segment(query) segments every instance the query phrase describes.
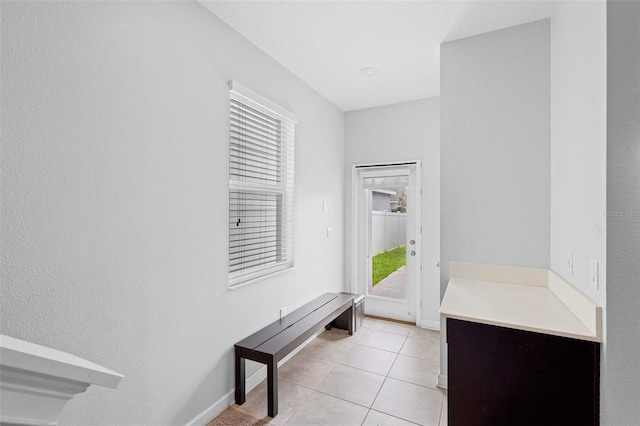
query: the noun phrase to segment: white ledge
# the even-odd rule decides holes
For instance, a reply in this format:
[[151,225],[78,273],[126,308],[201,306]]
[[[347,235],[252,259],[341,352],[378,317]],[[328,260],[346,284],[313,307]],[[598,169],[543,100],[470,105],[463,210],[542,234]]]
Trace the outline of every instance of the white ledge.
[[117,387],[123,376],[117,373],[79,357],[60,351],[0,334],[0,423],[22,425],[56,425],[60,413],[68,401],[77,394],[83,392],[92,384],[113,388]]

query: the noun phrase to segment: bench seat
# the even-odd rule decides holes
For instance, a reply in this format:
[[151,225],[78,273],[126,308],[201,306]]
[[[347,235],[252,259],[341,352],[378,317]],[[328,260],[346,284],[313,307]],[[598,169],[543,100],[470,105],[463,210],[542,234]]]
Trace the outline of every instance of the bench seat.
[[277,363],[312,336],[337,318],[346,315],[349,335],[353,335],[353,302],[356,295],[345,293],[326,293],[285,316],[235,344],[235,379],[236,383],[235,396],[236,404],[241,405],[246,401],[245,376],[245,360],[247,359],[266,364],[267,368],[268,408],[269,417],[275,417],[278,411],[277,384]]

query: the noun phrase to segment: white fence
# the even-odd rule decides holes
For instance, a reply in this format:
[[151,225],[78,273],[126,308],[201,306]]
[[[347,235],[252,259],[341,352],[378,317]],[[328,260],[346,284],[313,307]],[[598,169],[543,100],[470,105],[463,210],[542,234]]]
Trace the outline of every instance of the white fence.
[[372,229],[371,227],[371,242],[372,256],[398,247],[406,243],[406,213],[396,213],[384,211],[372,211],[371,214]]

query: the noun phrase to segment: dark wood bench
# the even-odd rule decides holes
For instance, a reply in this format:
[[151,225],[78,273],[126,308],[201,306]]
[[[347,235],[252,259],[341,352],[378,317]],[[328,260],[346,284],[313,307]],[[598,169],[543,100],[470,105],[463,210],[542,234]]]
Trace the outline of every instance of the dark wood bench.
[[353,300],[357,295],[345,293],[327,293],[286,315],[282,319],[272,323],[234,345],[235,349],[235,380],[236,384],[235,395],[236,404],[241,405],[246,401],[245,376],[245,360],[247,359],[266,364],[267,368],[268,408],[269,417],[275,417],[278,412],[278,392],[277,363],[309,338],[336,319],[340,317],[339,323],[347,324],[348,334],[353,335]]

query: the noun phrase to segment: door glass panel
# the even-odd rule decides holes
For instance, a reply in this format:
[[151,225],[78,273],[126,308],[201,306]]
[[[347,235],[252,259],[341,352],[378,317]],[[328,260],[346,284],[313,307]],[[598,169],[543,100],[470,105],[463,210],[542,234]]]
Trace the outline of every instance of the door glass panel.
[[[407,217],[407,204],[408,188],[405,178],[401,180],[396,176],[392,182],[389,178],[379,178],[377,185],[370,183],[372,188],[368,191],[369,197],[369,259],[371,259],[368,291],[369,295],[400,300],[407,300],[407,247],[406,243]],[[378,186],[384,184],[405,184],[404,186]]]

